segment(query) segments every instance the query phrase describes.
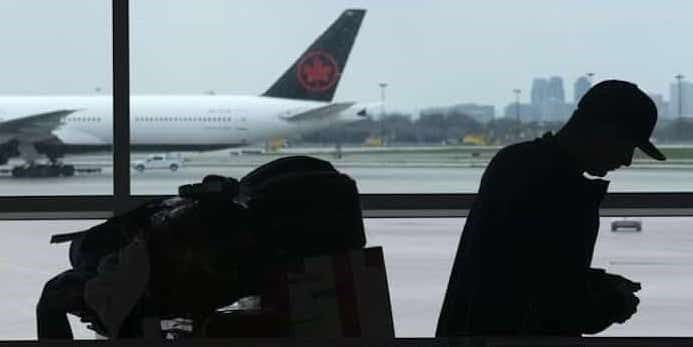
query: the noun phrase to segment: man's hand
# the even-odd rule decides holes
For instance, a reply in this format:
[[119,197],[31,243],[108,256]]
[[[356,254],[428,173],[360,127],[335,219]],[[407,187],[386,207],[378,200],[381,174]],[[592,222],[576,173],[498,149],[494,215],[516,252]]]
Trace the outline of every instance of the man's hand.
[[634,293],[639,291],[641,287],[640,283],[632,281],[622,276],[608,273],[604,273],[603,280],[614,290],[620,294],[621,299],[623,302],[623,310],[614,317],[616,322],[623,324],[626,321],[637,311],[637,307],[640,301]]
[[622,276],[605,272],[602,276],[603,281],[604,281],[613,288],[617,290],[621,291],[625,293],[631,293],[638,292],[641,288],[641,284],[638,282],[634,282]]
[[637,307],[640,301],[634,293],[639,291],[641,287],[640,283],[632,281],[620,275],[612,274],[600,270],[596,270],[592,272],[591,280],[594,293],[597,297],[601,297],[605,305],[613,308],[611,319],[613,322],[624,323],[637,311]]
[[623,301],[623,310],[617,314],[614,318],[615,318],[615,322],[622,324],[626,321],[631,318],[633,314],[637,311],[637,306],[640,301],[637,296],[632,293],[623,293],[621,297]]

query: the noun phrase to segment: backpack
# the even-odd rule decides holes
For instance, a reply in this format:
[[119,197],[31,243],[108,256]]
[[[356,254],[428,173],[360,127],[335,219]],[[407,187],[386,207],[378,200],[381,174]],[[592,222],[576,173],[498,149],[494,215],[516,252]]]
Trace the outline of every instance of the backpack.
[[275,256],[303,257],[351,249],[363,248],[366,242],[358,190],[355,181],[348,176],[339,172],[328,162],[320,159],[304,156],[292,156],[275,160],[259,167],[240,179],[239,199],[248,209],[251,222],[262,244],[273,251]]

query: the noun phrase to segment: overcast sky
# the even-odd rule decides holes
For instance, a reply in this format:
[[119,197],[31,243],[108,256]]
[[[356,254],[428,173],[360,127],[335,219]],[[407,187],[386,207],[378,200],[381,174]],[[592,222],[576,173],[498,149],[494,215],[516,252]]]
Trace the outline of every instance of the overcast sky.
[[[522,88],[522,100],[528,100],[532,77],[558,75],[564,78],[568,100],[572,100],[572,85],[576,77],[594,71],[595,79],[618,78],[636,81],[644,90],[662,93],[668,98],[668,85],[678,72],[693,78],[693,2],[674,0],[647,1],[559,0],[516,1],[354,0],[251,1],[229,0],[131,0],[132,93],[201,93],[208,90],[231,94],[258,94],[264,91],[345,8],[356,7],[368,10],[336,96],[338,100],[371,101],[379,99],[378,82],[388,82],[387,101],[390,108],[408,111],[430,106],[469,102],[495,104],[499,113],[504,105],[513,100],[512,88]],[[106,94],[111,91],[110,1],[90,0],[0,0],[0,94],[89,94],[100,86]]]

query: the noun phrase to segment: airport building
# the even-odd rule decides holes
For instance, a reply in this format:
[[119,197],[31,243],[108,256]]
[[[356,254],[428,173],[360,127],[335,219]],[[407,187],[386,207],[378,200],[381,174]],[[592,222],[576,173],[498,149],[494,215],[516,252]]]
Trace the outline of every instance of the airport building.
[[680,84],[676,82],[669,84],[669,107],[668,118],[689,117],[693,116],[693,83],[684,80]]
[[536,122],[541,120],[541,114],[537,108],[533,104],[523,103],[515,104],[517,103],[508,103],[504,109],[504,117],[510,119],[516,120],[518,117],[521,122]]
[[423,116],[434,114],[442,114],[447,116],[452,115],[466,115],[481,123],[486,123],[495,118],[495,107],[492,105],[485,105],[473,103],[463,103],[444,107],[433,107],[424,109],[420,111],[420,115]]
[[670,103],[665,100],[663,94],[652,93],[648,94],[655,104],[658,112],[658,116],[664,119],[671,119],[670,108]]
[[[160,340],[175,340],[174,345],[254,345],[319,345],[410,344],[413,337],[418,345],[685,346],[693,344],[693,85],[685,79],[663,91],[649,90],[663,124],[655,142],[668,159],[659,162],[637,150],[614,172],[597,176],[568,154],[558,168],[526,157],[489,166],[499,152],[521,141],[533,141],[567,121],[592,81],[579,76],[567,98],[562,76],[575,76],[592,62],[576,52],[599,53],[600,67],[619,67],[602,75],[620,74],[638,82],[671,76],[671,67],[690,63],[675,57],[693,57],[692,45],[670,45],[671,22],[683,36],[693,31],[688,2],[639,2],[629,7],[628,19],[646,47],[664,45],[670,54],[633,56],[624,37],[622,8],[598,2],[562,2],[535,8],[523,3],[492,4],[448,1],[404,6],[381,3],[360,10],[347,0],[301,3],[215,1],[202,6],[195,0],[166,1],[24,0],[0,5],[0,77],[0,311],[0,344],[34,346],[92,345],[94,340],[111,339],[98,345],[137,346]],[[469,278],[499,285],[486,292],[452,281],[453,267],[463,236],[487,247],[476,253],[494,272],[471,271]],[[460,324],[460,336],[436,336],[447,292],[476,295],[459,303],[463,318],[498,311],[498,319],[481,319]],[[557,282],[561,270],[546,276],[540,270],[563,263],[544,261],[523,269],[511,260],[562,259],[573,256],[542,245],[571,239],[585,261],[569,269],[579,275]],[[394,113],[390,123],[377,121],[384,109],[420,109],[457,95],[466,90],[459,100],[501,100],[496,106],[469,102],[423,109],[418,119]],[[462,232],[480,207],[510,201],[491,212],[480,226],[509,225],[501,236]],[[586,197],[593,203],[583,218],[558,218],[566,206]],[[581,188],[566,193],[562,184],[536,179],[565,171]],[[462,329],[488,324],[517,327],[512,333],[471,334]],[[530,102],[508,102],[516,80],[530,81],[532,90],[521,95]],[[525,278],[509,279],[515,270],[535,274],[533,290],[515,291]],[[578,311],[610,315],[598,328],[586,325]],[[527,313],[508,320],[503,305],[522,295],[528,300],[511,308]],[[284,176],[265,164],[312,156],[310,164],[279,166]],[[512,204],[534,195],[534,189],[557,198],[537,204]],[[515,225],[538,225],[553,232],[532,240],[533,228]],[[483,181],[501,173],[504,184],[482,187]],[[327,134],[317,142],[300,141],[305,134]],[[591,233],[565,235],[581,225]],[[478,310],[481,296],[497,297]],[[345,142],[346,131],[360,141]],[[407,141],[390,143],[394,133]],[[550,291],[559,282],[569,290]],[[542,175],[525,175],[538,167]],[[479,198],[493,189],[492,199]]]

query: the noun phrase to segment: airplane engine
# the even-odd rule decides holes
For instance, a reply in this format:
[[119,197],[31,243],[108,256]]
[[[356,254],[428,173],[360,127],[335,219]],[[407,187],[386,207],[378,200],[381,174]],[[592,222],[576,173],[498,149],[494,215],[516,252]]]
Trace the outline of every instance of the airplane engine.
[[373,102],[371,103],[360,103],[356,104],[345,110],[341,112],[339,120],[343,122],[351,122],[365,119],[369,119],[378,118],[381,114],[383,110],[382,103],[378,102]]
[[19,152],[17,148],[17,141],[13,140],[2,144],[0,144],[0,165],[4,165],[7,164],[10,158],[19,156]]

